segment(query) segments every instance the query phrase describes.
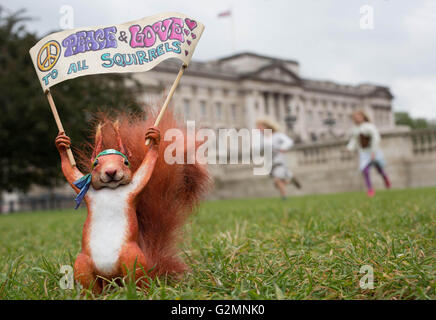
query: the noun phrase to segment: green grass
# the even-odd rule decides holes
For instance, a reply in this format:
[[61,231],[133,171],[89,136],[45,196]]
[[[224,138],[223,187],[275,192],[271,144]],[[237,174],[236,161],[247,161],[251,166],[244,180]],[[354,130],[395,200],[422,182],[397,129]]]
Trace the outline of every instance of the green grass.
[[[148,291],[135,290],[134,286],[114,287],[98,296],[80,296],[78,286],[73,290],[62,290],[59,285],[61,265],[72,265],[80,248],[81,230],[85,217],[85,211],[34,212],[0,216],[0,299],[77,299],[81,298],[116,299],[436,299],[435,254],[436,188],[380,192],[371,200],[361,193],[295,197],[285,202],[278,199],[256,199],[217,201],[203,204],[187,226],[182,253],[191,270],[179,280],[161,279],[152,282]],[[374,268],[374,289],[360,289],[360,267],[368,264]]]

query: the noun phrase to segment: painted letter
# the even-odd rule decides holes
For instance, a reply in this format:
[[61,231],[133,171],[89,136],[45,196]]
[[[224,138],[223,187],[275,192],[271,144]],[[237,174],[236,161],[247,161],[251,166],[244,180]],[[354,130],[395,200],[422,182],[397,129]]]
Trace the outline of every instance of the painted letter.
[[144,35],[141,33],[139,33],[140,29],[140,26],[138,25],[133,25],[129,27],[129,31],[131,35],[130,45],[132,48],[139,47],[144,47]]
[[184,42],[184,38],[182,30],[182,28],[184,24],[183,20],[179,18],[170,18],[174,21],[173,22],[170,28],[171,32],[169,36],[169,39],[174,40],[178,40],[182,42]]

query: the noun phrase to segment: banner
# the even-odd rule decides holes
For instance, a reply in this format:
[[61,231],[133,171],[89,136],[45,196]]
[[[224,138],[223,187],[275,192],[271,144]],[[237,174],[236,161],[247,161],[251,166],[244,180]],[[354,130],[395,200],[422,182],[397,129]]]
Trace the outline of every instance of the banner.
[[141,72],[149,70],[165,60],[171,58],[179,58],[187,67],[204,29],[203,24],[183,14],[177,13],[165,13],[122,24],[103,27],[87,27],[54,33],[43,38],[35,46],[30,49],[30,54],[37,74],[44,92],[52,86],[63,81],[85,75],[107,73]]

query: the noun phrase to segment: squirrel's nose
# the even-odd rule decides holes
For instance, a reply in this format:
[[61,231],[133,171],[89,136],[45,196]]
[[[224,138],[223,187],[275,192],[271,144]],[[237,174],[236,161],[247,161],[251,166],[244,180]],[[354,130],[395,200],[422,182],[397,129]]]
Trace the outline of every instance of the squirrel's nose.
[[114,178],[117,172],[117,170],[115,169],[109,169],[111,170],[107,170],[106,169],[105,174],[112,179]]

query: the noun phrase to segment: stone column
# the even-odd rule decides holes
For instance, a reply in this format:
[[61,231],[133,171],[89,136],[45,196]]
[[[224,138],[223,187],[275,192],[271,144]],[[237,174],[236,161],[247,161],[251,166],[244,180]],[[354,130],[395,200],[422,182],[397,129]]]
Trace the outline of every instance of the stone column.
[[211,88],[210,93],[210,98],[208,102],[210,108],[211,120],[212,125],[214,129],[217,129],[221,124],[222,120],[217,118],[216,107],[217,102],[223,103],[222,98],[222,92],[218,91],[220,90],[216,88]]
[[[256,91],[253,92],[253,98],[254,100],[253,105],[254,115],[253,113],[254,123],[260,116],[261,118],[262,114],[261,96],[260,92],[256,90]],[[255,126],[255,123],[254,124]]]
[[[283,94],[282,102],[283,106],[283,128],[286,129],[286,132],[290,132],[288,130],[286,119],[288,116],[292,116],[292,109],[290,106],[291,96],[288,94]],[[297,123],[294,123],[294,130],[295,128],[295,124]]]
[[190,93],[191,97],[190,102],[191,100],[191,114],[192,112],[191,118],[197,122],[200,120],[199,113],[199,108],[198,93],[198,89],[196,85],[192,85],[190,89]]
[[276,108],[274,98],[274,93],[268,91],[267,102],[269,109],[269,117],[276,120],[279,120],[277,119],[276,118]]
[[297,103],[299,106],[299,111],[297,115],[297,126],[298,130],[297,132],[300,136],[303,141],[305,141],[309,140],[306,124],[306,102],[301,99],[302,98],[297,97]]
[[287,113],[286,106],[285,95],[281,93],[279,93],[278,100],[278,105],[280,117],[281,118],[277,119],[279,124],[285,128],[286,128],[286,124],[285,120]]
[[271,114],[271,109],[269,97],[269,92],[265,91],[264,93],[263,91],[264,110],[264,112],[265,116],[270,116]]
[[215,119],[214,107],[213,94],[213,90],[212,88],[208,88],[205,94],[206,98],[205,100],[206,102],[207,116],[207,120],[210,125],[209,126],[214,129],[215,127],[214,123],[215,123],[214,117]]
[[[290,107],[290,111],[289,115],[293,116],[297,118],[295,122],[293,123],[292,136],[294,139],[296,134],[300,134],[300,116],[298,111],[298,114],[296,109],[298,105],[299,106],[298,102],[298,98],[295,96],[289,96],[287,103],[286,108]],[[288,114],[288,113],[286,114],[287,116]]]
[[246,90],[244,99],[245,101],[245,111],[246,109],[245,115],[246,119],[245,120],[245,124],[246,128],[251,129],[255,127],[255,120],[256,122],[255,113],[255,108],[254,103],[255,105],[255,99],[254,92],[251,90]]
[[265,115],[265,103],[264,99],[263,92],[258,92],[257,97],[257,102],[259,107],[258,116],[259,117],[261,117]]

